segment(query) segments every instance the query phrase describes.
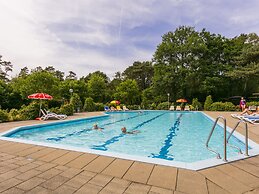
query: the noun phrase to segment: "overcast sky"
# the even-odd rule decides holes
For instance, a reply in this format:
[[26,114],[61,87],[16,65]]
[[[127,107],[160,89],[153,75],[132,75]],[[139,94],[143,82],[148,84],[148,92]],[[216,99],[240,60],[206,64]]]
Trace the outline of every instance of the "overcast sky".
[[44,67],[51,65],[57,69],[66,72],[72,70],[80,77],[97,70],[103,71],[112,78],[115,72],[124,70],[135,61],[142,61],[151,60],[157,46],[161,41],[161,36],[169,31],[173,31],[181,25],[193,26],[197,30],[204,28],[208,31],[228,37],[238,36],[242,33],[249,33],[254,32],[259,34],[259,0],[253,0],[173,0],[72,0],[0,0],[0,55],[2,55],[4,60],[11,61],[14,66],[14,75],[18,73],[25,65],[30,69],[40,65]]

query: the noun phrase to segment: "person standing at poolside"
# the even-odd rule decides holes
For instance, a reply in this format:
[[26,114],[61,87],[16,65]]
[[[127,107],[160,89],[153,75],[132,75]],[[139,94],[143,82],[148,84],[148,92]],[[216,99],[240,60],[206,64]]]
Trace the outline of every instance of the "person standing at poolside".
[[244,98],[245,97],[241,97],[240,103],[240,107],[242,112],[246,109],[246,102]]

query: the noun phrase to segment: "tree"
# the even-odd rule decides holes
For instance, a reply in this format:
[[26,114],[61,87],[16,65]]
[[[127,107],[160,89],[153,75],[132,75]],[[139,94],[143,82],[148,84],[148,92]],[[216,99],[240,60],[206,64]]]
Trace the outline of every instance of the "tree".
[[67,78],[65,79],[72,80],[77,80],[76,73],[72,72],[74,71],[69,71],[69,75],[65,77]]
[[5,61],[2,60],[2,56],[0,54],[0,80],[9,81],[8,76],[8,72],[11,71],[12,71],[13,65],[12,66],[11,62]]
[[116,88],[116,92],[114,95],[115,98],[119,100],[123,103],[125,104],[132,105],[139,104],[140,102],[140,92],[136,81],[134,80],[129,79],[124,81]]
[[28,67],[25,67],[21,69],[19,74],[18,77],[25,77],[29,74],[29,70]]
[[136,61],[138,62],[134,62],[132,66],[130,66],[124,71],[122,75],[126,78],[124,79],[132,79],[136,80],[141,91],[151,86],[152,80],[154,73],[154,69],[151,62],[147,61],[146,62],[142,62]]
[[94,74],[95,75],[99,76],[103,78],[106,84],[110,82],[110,80],[108,76],[104,73],[100,71],[96,71],[92,73],[90,73],[85,77],[80,78],[82,79],[86,82],[88,82],[91,78]]
[[91,75],[90,79],[87,84],[88,91],[91,98],[92,97],[94,101],[95,102],[103,102],[105,99],[106,88],[107,86],[103,77],[99,75],[95,74]]

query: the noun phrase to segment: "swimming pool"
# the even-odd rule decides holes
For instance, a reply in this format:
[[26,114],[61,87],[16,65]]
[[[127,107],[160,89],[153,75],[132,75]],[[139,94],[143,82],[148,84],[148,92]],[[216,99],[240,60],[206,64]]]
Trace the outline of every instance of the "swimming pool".
[[[67,121],[58,122],[32,126],[21,127],[3,134],[3,136],[9,139],[32,143],[54,147],[64,148],[118,157],[168,165],[184,167],[189,168],[195,164],[202,163],[204,168],[204,161],[210,161],[215,159],[215,154],[206,149],[205,144],[214,121],[202,112],[186,112],[164,111],[133,111],[131,112],[119,112],[109,113],[106,115],[97,117]],[[209,146],[216,150],[223,155],[223,130],[221,126],[217,125]],[[238,137],[234,136],[230,138],[230,143],[244,150],[246,145]],[[227,152],[229,157],[241,157],[235,148],[228,146]],[[125,134],[121,133],[121,129],[124,125],[128,131],[139,130],[141,133],[133,134]],[[91,127],[96,123],[104,129],[102,131],[94,130]],[[250,141],[250,150],[252,150],[251,143],[255,145]],[[216,163],[222,162],[218,159]]]

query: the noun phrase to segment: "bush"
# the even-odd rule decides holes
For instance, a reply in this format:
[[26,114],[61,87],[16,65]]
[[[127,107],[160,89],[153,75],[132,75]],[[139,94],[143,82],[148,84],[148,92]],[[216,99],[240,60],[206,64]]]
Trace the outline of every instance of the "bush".
[[19,110],[15,109],[11,109],[9,113],[10,122],[11,121],[17,121],[21,120],[21,117],[19,113]]
[[140,106],[138,105],[128,105],[127,108],[131,110],[139,110],[140,108]]
[[159,103],[157,107],[158,110],[168,110],[169,108],[170,103],[166,102],[161,102],[163,103]]
[[74,105],[73,106],[74,111],[76,112],[80,112],[80,109],[81,111],[83,104],[82,106],[82,102],[78,94],[74,93],[70,100],[70,104]]
[[0,122],[4,122],[9,121],[9,119],[8,112],[5,110],[1,110],[0,108]]
[[104,111],[104,104],[102,103],[95,103],[95,111]]
[[39,115],[39,111],[40,107],[39,103],[33,102],[31,103],[27,106],[23,105],[19,111],[19,119],[24,120],[32,120],[38,117]]
[[92,98],[90,97],[85,99],[84,109],[85,111],[89,111],[90,112],[95,110],[95,104]]
[[213,102],[212,97],[210,94],[208,97],[207,95],[204,105],[204,110],[210,110],[210,107]]
[[202,105],[198,100],[197,98],[193,98],[191,106],[191,110],[201,110],[202,106]]
[[245,105],[250,106],[259,106],[259,102],[257,101],[253,101],[251,102],[247,102],[247,104]]
[[74,105],[72,104],[65,104],[64,106],[63,104],[59,110],[58,114],[64,114],[68,116],[73,115],[74,111]]
[[220,102],[215,102],[211,104],[210,110],[213,111],[234,111],[236,108],[234,104],[230,102],[224,102],[226,103]]

